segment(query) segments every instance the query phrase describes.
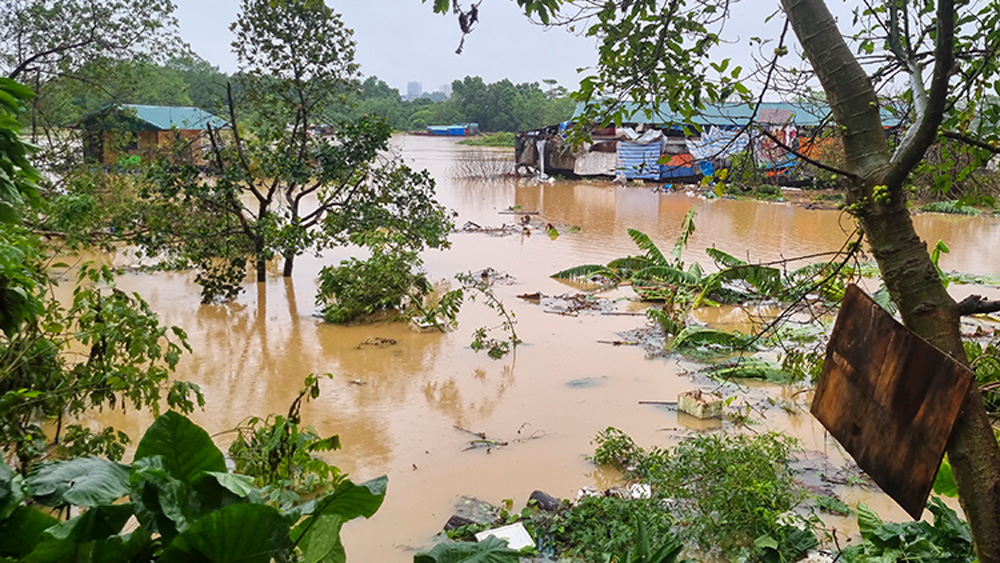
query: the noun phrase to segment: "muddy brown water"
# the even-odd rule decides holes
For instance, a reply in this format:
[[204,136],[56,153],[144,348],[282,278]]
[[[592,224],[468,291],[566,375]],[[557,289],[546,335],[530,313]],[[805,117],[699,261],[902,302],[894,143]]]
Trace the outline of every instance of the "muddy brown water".
[[[517,316],[517,330],[524,343],[499,362],[468,348],[474,328],[499,324],[496,315],[477,302],[463,308],[458,329],[446,334],[412,332],[407,325],[390,323],[347,327],[326,325],[313,316],[317,270],[352,254],[348,248],[298,260],[292,280],[281,279],[277,264],[272,264],[267,282],[249,286],[233,304],[199,305],[199,290],[189,273],[126,274],[118,282],[123,289],[139,291],[166,322],[186,329],[195,352],[184,356],[176,376],[200,384],[209,404],[193,416],[225,449],[232,437],[225,432],[250,416],[286,411],[308,373],[332,373],[320,396],[303,410],[305,421],[324,434],[339,433],[345,447],[328,458],[359,482],[386,473],[390,484],[384,505],[371,520],[349,523],[343,534],[351,562],[406,562],[441,529],[459,495],[473,496],[495,503],[511,498],[519,510],[535,488],[566,499],[583,486],[609,487],[617,477],[588,463],[592,437],[608,426],[620,427],[643,446],[667,446],[705,425],[666,408],[638,404],[642,401],[675,401],[679,392],[715,385],[692,373],[698,365],[675,358],[647,359],[640,347],[599,344],[620,338],[617,333],[644,325],[644,317],[593,313],[565,316],[515,296],[522,293],[564,294],[577,289],[548,277],[554,271],[584,263],[601,263],[636,251],[625,229],[641,229],[669,251],[686,211],[697,206],[696,228],[684,259],[711,264],[703,250],[711,245],[757,262],[837,250],[854,228],[852,220],[841,212],[810,210],[787,204],[724,200],[706,201],[689,195],[656,193],[649,187],[622,187],[590,182],[453,181],[450,172],[457,158],[473,150],[441,138],[397,137],[407,162],[434,174],[442,202],[458,212],[457,225],[469,220],[486,227],[515,222],[515,217],[497,213],[512,206],[540,213],[537,217],[565,231],[568,225],[581,228],[552,240],[542,232],[504,237],[455,233],[450,250],[425,253],[426,267],[433,280],[450,280],[456,273],[490,267],[515,277],[516,284],[496,286],[496,292]],[[808,413],[807,395],[777,386],[753,385],[723,389],[761,403],[768,397],[798,403],[798,414],[770,408],[753,428],[785,431],[800,438],[815,472],[834,474],[846,462],[839,448]],[[996,219],[922,215],[915,220],[926,241],[945,240],[954,251],[942,259],[943,268],[983,274],[1000,274],[1000,264],[983,260],[981,249],[1000,245],[1000,227]],[[836,487],[847,503],[866,502],[887,519],[904,520],[905,514],[883,495],[858,487]],[[101,413],[100,419],[139,437],[152,419],[142,413]],[[700,310],[702,322],[742,323],[738,309]],[[463,428],[509,444],[489,450],[469,447],[471,436]],[[358,346],[375,337],[396,340],[395,346]],[[850,532],[851,519],[829,519],[830,526]],[[622,301],[618,311],[641,311],[641,307]],[[960,297],[975,289],[959,286],[952,291]],[[630,297],[627,289],[609,296]],[[737,431],[726,421],[724,431]]]

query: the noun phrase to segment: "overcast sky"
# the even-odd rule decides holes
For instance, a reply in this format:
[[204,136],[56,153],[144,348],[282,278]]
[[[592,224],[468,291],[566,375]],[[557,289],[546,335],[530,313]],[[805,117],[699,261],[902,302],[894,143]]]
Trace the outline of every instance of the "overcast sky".
[[[507,77],[514,82],[539,82],[552,77],[568,88],[575,87],[578,81],[576,68],[593,65],[596,60],[595,40],[575,36],[562,29],[547,29],[530,23],[511,0],[486,0],[480,7],[480,23],[467,38],[463,55],[454,54],[461,37],[455,16],[434,14],[430,5],[417,0],[327,0],[327,4],[342,14],[345,25],[354,30],[357,44],[357,59],[365,76],[377,76],[405,94],[408,81],[421,81],[424,91],[432,92],[455,79],[478,75],[490,83]],[[239,0],[174,0],[183,37],[199,55],[229,74],[237,69],[230,45],[233,37],[227,26],[234,20],[239,4]]]
[[[420,81],[425,92],[432,92],[455,79],[478,75],[488,82],[508,78],[514,82],[538,82],[552,77],[571,90],[579,83],[577,68],[592,66],[596,61],[596,43],[594,39],[574,35],[561,28],[548,29],[532,24],[511,0],[484,0],[480,8],[480,23],[467,38],[463,55],[454,54],[461,37],[455,15],[434,15],[430,5],[417,0],[327,0],[327,4],[342,14],[345,24],[354,30],[357,44],[357,59],[365,76],[377,76],[405,94],[408,81]],[[235,18],[240,0],[175,0],[183,37],[198,54],[229,74],[237,69],[231,51],[232,34],[227,27]],[[749,41],[750,36],[777,37],[783,18],[777,17],[767,24],[764,20],[777,9],[778,1],[746,0],[735,7],[724,36],[732,40],[720,53],[749,69],[751,65]],[[853,1],[831,0],[831,9],[843,18]]]

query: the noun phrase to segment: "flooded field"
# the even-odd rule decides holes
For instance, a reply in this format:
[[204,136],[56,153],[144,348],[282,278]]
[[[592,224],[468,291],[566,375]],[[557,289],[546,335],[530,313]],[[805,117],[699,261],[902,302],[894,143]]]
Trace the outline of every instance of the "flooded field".
[[[614,478],[585,461],[595,433],[611,425],[622,429],[643,446],[668,445],[705,425],[667,409],[639,401],[675,401],[679,392],[718,385],[694,373],[698,365],[675,358],[648,359],[641,348],[600,343],[620,339],[618,333],[645,325],[644,316],[582,312],[573,317],[516,296],[537,291],[550,296],[577,292],[576,288],[548,277],[553,272],[579,264],[601,263],[636,251],[625,229],[642,229],[664,248],[671,248],[687,210],[697,206],[696,226],[684,260],[711,264],[703,249],[713,246],[757,262],[838,250],[855,227],[851,218],[837,211],[810,210],[786,204],[723,200],[707,201],[681,194],[660,194],[647,187],[623,187],[586,182],[452,181],[450,170],[463,152],[474,150],[440,138],[397,137],[409,165],[428,169],[437,180],[440,201],[457,211],[456,225],[499,226],[517,219],[498,212],[517,205],[565,232],[553,241],[543,231],[500,237],[477,233],[455,233],[451,249],[424,255],[431,279],[450,281],[456,273],[491,268],[514,277],[515,283],[494,288],[517,317],[517,331],[524,343],[499,362],[469,348],[473,329],[500,324],[495,314],[480,303],[466,304],[457,330],[446,334],[412,332],[405,323],[346,327],[326,325],[313,315],[317,270],[350,255],[348,248],[298,261],[293,279],[282,279],[275,263],[265,284],[252,285],[232,304],[200,306],[199,290],[190,274],[131,274],[121,277],[119,287],[140,292],[167,324],[183,326],[195,351],[183,358],[176,377],[200,384],[208,406],[193,416],[226,448],[232,436],[225,433],[249,416],[286,411],[308,373],[333,373],[320,396],[303,410],[304,419],[322,434],[339,433],[345,448],[330,458],[358,482],[387,473],[390,485],[384,506],[372,520],[351,523],[343,533],[349,559],[356,562],[406,562],[440,530],[457,498],[465,494],[495,503],[510,498],[518,510],[535,488],[560,497],[572,497],[581,486],[608,487]],[[761,402],[768,396],[798,403],[798,414],[772,408],[755,428],[780,430],[799,437],[813,467],[833,475],[844,463],[843,454],[808,412],[808,396],[777,386],[752,385],[722,389]],[[941,259],[943,269],[1000,275],[1000,264],[983,261],[976,248],[1000,246],[1000,226],[995,219],[924,215],[916,218],[919,232],[932,244],[943,239],[954,251]],[[837,488],[847,503],[867,502],[886,519],[905,519],[905,514],[886,498],[863,488]],[[139,436],[152,419],[119,412],[101,414],[101,420]],[[738,310],[700,311],[704,322],[741,322]],[[481,432],[508,445],[489,449],[470,447],[470,432]],[[618,302],[617,312],[641,312],[641,305]],[[374,337],[396,342],[382,347],[362,345]],[[850,528],[850,520],[830,520],[839,529]],[[959,298],[974,288],[953,287]],[[630,289],[606,296],[631,297]]]

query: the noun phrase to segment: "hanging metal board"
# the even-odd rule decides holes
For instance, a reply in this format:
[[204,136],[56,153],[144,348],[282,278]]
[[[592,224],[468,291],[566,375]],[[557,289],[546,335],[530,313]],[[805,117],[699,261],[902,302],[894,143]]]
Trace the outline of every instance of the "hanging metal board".
[[973,382],[972,372],[898,323],[859,288],[851,284],[847,290],[830,340],[821,376],[817,385],[811,411],[874,481],[916,520],[921,516],[962,402]]

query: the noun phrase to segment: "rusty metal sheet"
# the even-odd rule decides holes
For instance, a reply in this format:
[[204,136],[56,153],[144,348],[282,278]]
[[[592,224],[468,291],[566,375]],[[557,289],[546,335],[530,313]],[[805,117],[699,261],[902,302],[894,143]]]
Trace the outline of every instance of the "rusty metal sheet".
[[972,372],[898,323],[859,288],[851,284],[847,291],[829,343],[821,377],[817,385],[811,411],[874,481],[916,520],[921,516],[963,399],[973,382]]

